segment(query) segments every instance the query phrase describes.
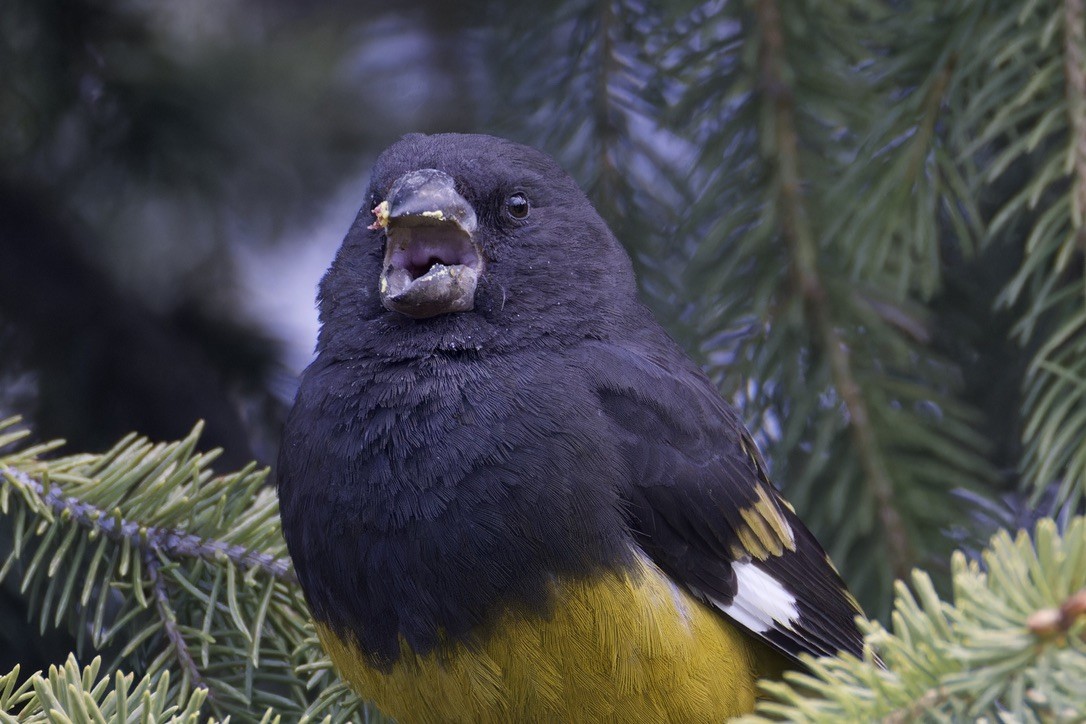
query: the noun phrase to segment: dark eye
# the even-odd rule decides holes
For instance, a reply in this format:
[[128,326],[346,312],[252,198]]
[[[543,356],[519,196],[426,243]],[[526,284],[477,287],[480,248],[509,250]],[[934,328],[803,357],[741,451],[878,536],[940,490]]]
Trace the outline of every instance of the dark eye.
[[510,216],[516,219],[524,219],[529,215],[530,209],[530,204],[525,194],[517,192],[511,195],[506,199],[506,209]]

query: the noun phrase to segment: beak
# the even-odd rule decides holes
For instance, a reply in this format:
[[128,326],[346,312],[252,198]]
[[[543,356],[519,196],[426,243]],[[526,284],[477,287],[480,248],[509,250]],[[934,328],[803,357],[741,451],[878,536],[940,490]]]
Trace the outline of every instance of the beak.
[[453,178],[437,169],[421,169],[404,175],[394,183],[385,201],[373,210],[377,220],[372,228],[385,228],[386,250],[380,281],[381,303],[389,310],[420,319],[447,313],[473,310],[476,285],[483,270],[483,260],[473,236],[477,226],[476,215],[470,203],[456,191]]

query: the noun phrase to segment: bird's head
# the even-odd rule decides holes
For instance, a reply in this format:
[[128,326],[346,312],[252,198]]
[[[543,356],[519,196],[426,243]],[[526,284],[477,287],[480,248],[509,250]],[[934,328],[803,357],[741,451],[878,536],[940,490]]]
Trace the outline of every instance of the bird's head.
[[322,348],[355,344],[373,351],[373,345],[398,345],[406,355],[441,349],[476,349],[517,346],[533,339],[557,340],[565,336],[603,336],[615,317],[630,313],[635,292],[632,268],[628,257],[578,186],[552,159],[537,150],[491,136],[448,134],[428,136],[412,133],[383,152],[372,173],[369,196],[321,286]]

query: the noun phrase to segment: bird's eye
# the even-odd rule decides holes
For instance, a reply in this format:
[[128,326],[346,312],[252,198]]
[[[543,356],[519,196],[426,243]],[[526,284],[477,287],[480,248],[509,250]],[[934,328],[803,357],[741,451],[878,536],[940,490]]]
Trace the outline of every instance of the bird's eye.
[[506,209],[510,216],[516,219],[524,219],[529,215],[530,209],[530,204],[525,194],[517,192],[511,195],[506,199]]

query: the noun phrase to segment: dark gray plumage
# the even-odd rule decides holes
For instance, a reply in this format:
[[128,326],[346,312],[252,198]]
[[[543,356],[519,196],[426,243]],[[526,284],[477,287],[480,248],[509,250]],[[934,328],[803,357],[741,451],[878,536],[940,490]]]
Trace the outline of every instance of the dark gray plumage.
[[[498,615],[511,608],[547,615],[549,581],[628,565],[641,550],[677,583],[786,655],[862,650],[854,601],[815,540],[769,484],[757,452],[736,414],[637,300],[630,260],[575,183],[546,155],[499,138],[453,135],[408,135],[384,153],[374,170],[368,198],[321,286],[318,358],[306,371],[284,435],[278,470],[283,529],[313,616],[353,640],[380,666],[397,660],[400,636],[417,652],[429,651],[445,636],[456,641],[482,637]],[[402,247],[393,248],[396,206],[383,205],[395,183],[406,178],[417,186],[434,183],[451,206],[466,201],[476,215],[469,231],[412,211]],[[467,270],[474,285],[469,309],[441,313],[454,274]],[[416,239],[431,226],[441,229],[433,257],[421,264]],[[748,582],[768,582],[771,600],[759,611],[763,591]],[[396,312],[407,289],[423,300]]]

